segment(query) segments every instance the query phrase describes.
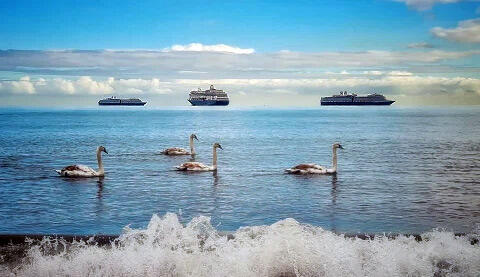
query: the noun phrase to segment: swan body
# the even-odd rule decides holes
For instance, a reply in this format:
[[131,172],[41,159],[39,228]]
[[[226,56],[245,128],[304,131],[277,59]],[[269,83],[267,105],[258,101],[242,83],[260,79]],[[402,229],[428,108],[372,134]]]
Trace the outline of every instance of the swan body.
[[106,152],[104,153],[108,154],[104,146],[99,146],[96,151],[97,155],[97,160],[99,168],[97,171],[87,166],[81,165],[72,165],[62,168],[64,169],[59,170],[55,170],[58,174],[64,177],[80,178],[93,177],[99,177],[104,176],[105,172],[104,171],[101,155],[101,152]]
[[336,174],[337,170],[337,155],[336,151],[338,148],[343,149],[344,149],[339,143],[335,143],[332,147],[333,154],[332,163],[332,168],[327,168],[316,164],[310,163],[312,164],[300,164],[294,167],[285,170],[286,173],[293,174]]
[[177,170],[182,171],[212,171],[216,169],[215,167],[206,165],[202,163],[198,162],[186,162],[176,167]]
[[300,164],[292,168],[286,170],[287,173],[296,174],[326,174],[333,173],[333,170],[331,169],[326,168],[322,166],[315,164],[311,163],[313,164]]
[[176,147],[168,148],[162,151],[161,154],[170,155],[195,155],[194,142],[193,140],[196,139],[198,142],[198,139],[196,135],[191,133],[189,141],[190,147],[190,152],[183,148]]
[[190,152],[183,148],[173,147],[171,148],[166,149],[160,153],[168,155],[190,155]]
[[213,146],[213,161],[211,166],[198,162],[187,162],[175,167],[177,171],[216,171],[217,169],[217,153],[216,149],[219,148],[223,150],[223,149],[219,143],[215,143]]

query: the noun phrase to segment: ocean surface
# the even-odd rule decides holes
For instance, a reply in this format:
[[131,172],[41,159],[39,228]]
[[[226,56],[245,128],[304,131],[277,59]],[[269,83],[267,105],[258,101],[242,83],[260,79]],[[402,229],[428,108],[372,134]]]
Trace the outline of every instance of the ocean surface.
[[[234,231],[241,227],[254,228],[265,225],[270,227],[293,220],[296,226],[309,226],[338,233],[425,233],[437,228],[449,232],[476,233],[480,226],[480,107],[456,108],[407,108],[393,106],[389,107],[321,107],[309,109],[279,109],[191,108],[153,109],[128,107],[124,108],[60,109],[0,109],[0,233],[120,234],[127,227],[146,231],[154,213],[161,217],[170,212],[181,224],[189,224],[204,217],[208,218],[212,228],[221,231]],[[194,132],[200,141],[196,142],[196,161],[212,163],[212,143],[219,142],[223,148],[218,154],[218,172],[187,173],[174,171],[174,166],[190,160],[190,156],[172,157],[158,154],[162,149],[173,146],[188,148],[188,136]],[[97,168],[95,150],[98,145],[105,146],[109,154],[103,156],[106,178],[74,179],[59,177],[54,170],[73,164],[82,164]],[[338,151],[338,174],[334,176],[302,176],[283,174],[285,169],[301,163],[315,163],[332,166],[332,144],[339,141],[345,149]]]

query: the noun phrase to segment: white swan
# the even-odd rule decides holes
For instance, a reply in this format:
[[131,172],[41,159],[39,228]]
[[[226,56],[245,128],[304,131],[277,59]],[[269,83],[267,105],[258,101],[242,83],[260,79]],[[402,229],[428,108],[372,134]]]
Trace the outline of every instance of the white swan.
[[170,148],[168,148],[162,151],[161,154],[170,155],[196,155],[196,153],[194,147],[194,139],[198,140],[197,136],[195,134],[191,134],[189,139],[190,151],[190,152],[185,149],[176,147]]
[[98,164],[98,172],[93,169],[89,167],[82,165],[71,165],[64,168],[60,170],[54,170],[60,175],[66,177],[95,177],[104,176],[104,173],[105,174],[101,156],[101,152],[105,152],[107,155],[108,153],[104,146],[99,146],[96,152]]
[[178,166],[176,166],[176,170],[183,171],[213,171],[217,170],[217,153],[216,149],[219,148],[223,150],[222,146],[218,143],[213,144],[213,161],[212,166],[205,165],[205,164],[197,162],[187,162],[182,164]]
[[288,169],[285,170],[286,173],[293,174],[336,174],[337,170],[337,148],[344,149],[339,143],[336,143],[332,145],[333,156],[332,161],[332,168],[328,168],[315,164],[300,164],[292,168]]

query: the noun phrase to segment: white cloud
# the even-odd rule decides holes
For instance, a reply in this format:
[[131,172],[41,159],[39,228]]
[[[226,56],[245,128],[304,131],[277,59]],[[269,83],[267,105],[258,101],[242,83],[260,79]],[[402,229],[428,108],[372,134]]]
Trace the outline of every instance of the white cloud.
[[198,71],[186,70],[182,70],[178,71],[178,73],[183,74],[206,74],[207,72]]
[[112,86],[111,79],[109,79],[105,82],[101,82],[95,81],[90,77],[86,76],[82,76],[74,83],[75,91],[83,92],[89,94],[103,94],[107,93],[108,94],[114,91],[114,90]]
[[409,7],[416,10],[423,11],[431,9],[435,4],[440,3],[440,4],[453,3],[459,2],[462,0],[394,0],[398,2],[403,2]]
[[219,52],[237,54],[251,54],[256,51],[252,48],[248,48],[244,49],[237,47],[223,44],[209,45],[204,45],[200,43],[191,43],[186,45],[174,45],[169,48],[165,48],[164,51],[168,52],[173,51],[177,51],[182,52],[180,51],[195,52]]
[[413,73],[404,71],[392,71],[388,73],[388,75],[393,76],[413,76]]
[[384,72],[376,70],[373,70],[369,71],[363,71],[363,74],[368,75],[383,75],[384,73]]
[[117,93],[121,93],[121,94],[125,93],[130,94],[132,93],[137,94],[161,94],[170,93],[171,91],[168,85],[168,82],[163,82],[156,78],[148,79],[120,79],[116,80],[110,77],[111,83],[110,81],[111,85]]
[[446,29],[448,28],[436,27],[430,30],[435,36],[452,41],[461,42],[480,43],[480,18],[476,18],[478,19],[473,19],[459,22],[458,26],[455,28]]
[[21,77],[18,81],[1,81],[0,84],[0,93],[3,92],[7,92],[13,94],[34,94],[36,93],[36,89],[34,85],[31,81],[29,76],[23,76],[25,77]]
[[412,43],[408,45],[408,48],[434,48],[434,46],[428,43],[424,42],[420,42],[416,43]]
[[53,94],[76,95],[104,95],[117,94],[121,95],[142,94],[163,94],[171,92],[170,86],[172,82],[161,82],[158,78],[146,79],[117,79],[110,77],[105,80],[95,80],[88,76],[82,76],[75,80],[59,78],[48,79],[40,78],[36,80],[32,80],[29,76],[24,76],[17,81],[11,80],[6,80],[0,81],[0,94]]
[[63,92],[66,94],[74,94],[75,92],[75,88],[74,84],[70,81],[63,79],[56,78],[52,80],[51,80],[49,84],[48,85],[44,78],[38,83],[37,82],[37,86],[44,86],[43,90],[44,89]]

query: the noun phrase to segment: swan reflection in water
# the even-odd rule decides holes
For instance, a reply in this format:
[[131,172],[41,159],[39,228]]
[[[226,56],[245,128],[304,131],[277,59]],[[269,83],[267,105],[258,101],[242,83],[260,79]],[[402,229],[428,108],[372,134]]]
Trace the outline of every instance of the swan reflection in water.
[[104,185],[104,177],[102,176],[98,178],[97,183],[98,190],[97,191],[97,198],[100,199],[101,199],[103,195],[102,196]]
[[331,227],[331,231],[336,232],[336,224],[335,215],[336,211],[337,193],[338,193],[337,188],[338,178],[337,180],[337,175],[332,175],[331,184],[331,207],[330,211],[331,211],[330,215]]
[[213,179],[213,186],[216,187],[218,186],[219,182],[219,178],[218,173],[217,171],[213,171],[213,175],[212,173]]

